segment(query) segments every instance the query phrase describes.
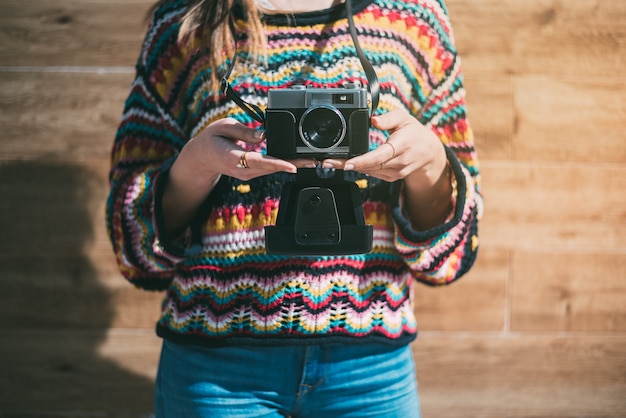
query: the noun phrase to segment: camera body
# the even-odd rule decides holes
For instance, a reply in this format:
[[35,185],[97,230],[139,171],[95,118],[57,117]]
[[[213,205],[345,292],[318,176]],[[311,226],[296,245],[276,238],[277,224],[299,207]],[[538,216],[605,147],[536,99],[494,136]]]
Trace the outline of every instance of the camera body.
[[[345,179],[343,169],[319,172],[318,168],[299,168],[294,181],[286,183],[283,188],[276,224],[265,226],[266,251],[270,254],[309,256],[360,254],[370,252],[373,244],[373,226],[365,224],[361,198],[356,184]],[[369,129],[370,123],[367,90],[356,83],[349,83],[340,88],[315,88],[298,85],[290,88],[269,90],[265,121],[267,155],[283,159],[312,158],[319,160],[327,158],[348,158],[369,152]]]
[[312,158],[321,160],[327,158],[348,158],[369,152],[369,111],[367,97],[367,90],[356,83],[347,83],[343,88],[314,88],[298,85],[285,89],[277,89],[269,90],[265,126],[267,145],[267,154],[281,159]]

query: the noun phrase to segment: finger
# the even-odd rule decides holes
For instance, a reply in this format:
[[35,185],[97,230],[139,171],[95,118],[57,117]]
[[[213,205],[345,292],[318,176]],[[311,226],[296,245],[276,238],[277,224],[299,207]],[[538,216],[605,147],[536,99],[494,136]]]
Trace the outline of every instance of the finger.
[[296,166],[298,168],[316,168],[318,163],[317,159],[311,158],[307,158],[309,159],[299,159],[287,160]]
[[322,168],[344,169],[346,161],[345,159],[334,159],[330,158],[328,159],[324,159],[322,162]]
[[297,173],[297,166],[291,162],[260,154],[261,153],[242,150],[237,156],[237,162],[233,165],[239,170],[246,170],[252,172],[255,174],[269,174],[281,171],[292,173]]
[[255,144],[261,142],[265,139],[265,131],[258,129],[251,128],[239,122],[232,118],[225,118],[218,121],[210,126],[215,129],[214,134],[222,136],[235,140],[241,140],[246,142]]
[[378,149],[385,147],[389,149],[391,153],[392,154],[388,156],[386,160],[388,161],[392,159],[397,155],[396,153],[396,149],[395,145],[390,141],[392,140],[388,140],[377,148],[380,148]]
[[396,155],[396,149],[394,145],[388,142],[386,142],[379,146],[374,150],[360,156],[355,157],[346,161],[344,165],[344,170],[354,170],[359,171],[366,170],[381,169],[393,159]]
[[381,130],[394,130],[404,125],[416,121],[407,111],[396,109],[382,115],[374,116],[371,120],[374,127]]

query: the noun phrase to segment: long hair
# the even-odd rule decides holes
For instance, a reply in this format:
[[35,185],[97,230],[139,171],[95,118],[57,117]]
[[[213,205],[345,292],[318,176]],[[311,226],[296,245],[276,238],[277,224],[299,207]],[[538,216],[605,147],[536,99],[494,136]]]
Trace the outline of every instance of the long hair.
[[[203,48],[209,55],[209,64],[211,71],[211,78],[213,83],[217,82],[216,70],[224,61],[226,57],[231,57],[235,50],[234,40],[230,30],[228,20],[235,3],[239,3],[242,7],[247,26],[248,48],[251,57],[261,57],[265,51],[266,41],[265,33],[260,15],[254,0],[187,0],[188,8],[182,19],[178,38],[179,42]],[[160,6],[173,0],[158,0],[149,11],[149,17]]]

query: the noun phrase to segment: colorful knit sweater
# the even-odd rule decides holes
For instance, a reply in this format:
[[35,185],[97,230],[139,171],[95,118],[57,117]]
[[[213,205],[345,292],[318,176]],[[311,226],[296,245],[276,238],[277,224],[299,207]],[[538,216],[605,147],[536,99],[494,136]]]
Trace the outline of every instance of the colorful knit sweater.
[[[471,130],[467,120],[461,70],[446,9],[442,0],[352,0],[361,46],[377,71],[381,89],[379,115],[399,107],[412,113],[447,145],[448,158],[456,178],[458,190],[456,204],[446,223],[427,231],[414,230],[400,208],[399,187],[353,172],[351,179],[359,184],[366,221],[375,228],[371,253],[349,256],[302,257],[270,255],[265,250],[264,227],[275,223],[283,184],[294,177],[284,172],[244,182],[224,175],[203,204],[192,226],[178,238],[169,240],[164,233],[160,202],[169,167],[187,141],[212,122],[228,116],[255,128],[259,125],[223,95],[214,95],[219,86],[212,85],[206,54],[177,43],[180,20],[185,11],[185,1],[174,0],[156,10],[138,61],[136,78],[131,87],[112,151],[111,188],[106,210],[108,231],[122,273],[132,284],[145,289],[166,291],[156,333],[165,338],[182,343],[213,345],[236,344],[309,344],[323,341],[382,342],[400,345],[413,340],[417,332],[412,296],[414,281],[435,285],[451,283],[470,269],[477,254],[477,224],[481,209],[478,168]],[[266,62],[247,59],[244,46],[230,80],[233,87],[246,101],[265,108],[268,88],[282,88],[303,82],[318,87],[336,87],[349,80],[368,84],[350,38],[343,6],[324,11],[285,16],[265,16],[268,39]],[[384,142],[388,133],[370,129],[371,150]],[[201,247],[191,251],[194,224]],[[244,145],[251,150],[264,152],[265,145]],[[245,21],[239,20],[236,27],[245,30]]]

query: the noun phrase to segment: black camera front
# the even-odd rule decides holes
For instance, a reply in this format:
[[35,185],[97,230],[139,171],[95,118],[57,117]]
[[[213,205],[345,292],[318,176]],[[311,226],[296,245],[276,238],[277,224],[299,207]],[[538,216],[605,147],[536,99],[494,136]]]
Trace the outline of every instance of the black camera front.
[[331,157],[338,158],[348,158],[366,153],[369,149],[369,110],[367,106],[367,90],[351,83],[344,88],[308,88],[304,86],[297,86],[287,89],[269,90],[265,125],[268,155],[284,159],[301,158],[311,158],[322,159]]

